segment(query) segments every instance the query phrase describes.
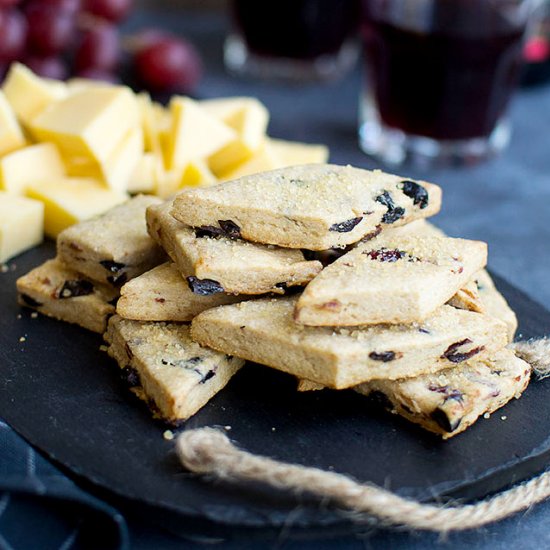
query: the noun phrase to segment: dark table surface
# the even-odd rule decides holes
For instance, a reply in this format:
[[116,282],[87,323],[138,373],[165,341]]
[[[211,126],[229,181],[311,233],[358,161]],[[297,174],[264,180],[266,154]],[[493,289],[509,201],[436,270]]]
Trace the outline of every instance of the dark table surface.
[[[514,131],[510,148],[499,158],[473,168],[421,171],[400,169],[403,175],[424,178],[438,183],[444,188],[444,206],[436,221],[449,234],[488,241],[490,253],[489,266],[539,302],[550,308],[550,103],[550,86],[520,91],[512,107],[511,116]],[[341,81],[323,85],[288,86],[230,78],[223,70],[222,48],[227,22],[221,14],[177,11],[163,12],[137,12],[128,23],[129,30],[151,24],[162,25],[193,39],[203,54],[206,66],[205,76],[195,95],[201,98],[237,95],[254,95],[263,101],[271,112],[270,135],[281,138],[329,144],[332,162],[367,167],[378,166],[361,153],[357,144],[357,110],[361,79],[360,68]],[[471,548],[509,549],[550,548],[550,501],[500,523],[471,532],[450,535],[444,539],[434,534],[368,530],[328,540],[292,540],[292,530],[284,530],[266,542],[258,543],[258,533],[238,531],[230,540],[199,540],[190,534],[182,538],[157,527],[153,520],[144,519],[143,511],[126,509],[117,504],[129,528],[130,547],[138,549],[202,548],[206,544],[225,549],[265,546],[290,549],[337,548],[372,548],[419,549],[436,546],[446,549]],[[38,530],[42,548],[71,548],[93,546],[93,521],[87,523],[87,531],[82,531],[78,508],[60,505],[54,500],[41,501],[4,494],[0,496],[0,548],[31,548],[27,533]],[[4,426],[0,424],[0,456],[18,452],[22,453],[25,472],[34,474],[36,468],[58,482],[63,478]]]

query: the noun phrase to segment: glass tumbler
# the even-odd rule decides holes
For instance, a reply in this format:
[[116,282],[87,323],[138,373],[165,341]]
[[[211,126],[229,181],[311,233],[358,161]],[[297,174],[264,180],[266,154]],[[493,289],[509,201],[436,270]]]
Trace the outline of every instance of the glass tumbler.
[[506,113],[520,74],[522,45],[528,24],[537,5],[538,0],[363,0],[361,29],[366,67],[366,80],[361,99],[359,137],[362,150],[392,166],[408,162],[424,165],[470,164],[491,156],[505,147],[509,141],[510,129]]
[[233,73],[267,79],[294,81],[328,80],[338,78],[353,66],[357,58],[358,50],[357,32],[360,18],[360,0],[233,0],[231,4],[233,27],[224,45],[224,58],[226,66]]

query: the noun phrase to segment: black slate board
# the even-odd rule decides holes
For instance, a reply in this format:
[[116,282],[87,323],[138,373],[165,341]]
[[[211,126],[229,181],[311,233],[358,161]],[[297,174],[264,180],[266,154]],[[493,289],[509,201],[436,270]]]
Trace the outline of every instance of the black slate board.
[[[38,449],[92,487],[107,489],[111,494],[173,512],[235,526],[276,527],[285,524],[291,513],[293,525],[304,528],[341,525],[346,520],[340,512],[306,497],[296,497],[257,487],[236,487],[202,481],[182,471],[173,452],[173,444],[162,437],[165,426],[152,420],[147,410],[121,387],[116,366],[100,349],[101,337],[78,328],[42,317],[34,319],[16,304],[15,279],[54,253],[54,246],[49,242],[11,262],[12,269],[0,276],[0,415]],[[246,449],[278,459],[338,471],[424,501],[450,497],[477,498],[531,476],[550,464],[550,382],[533,382],[523,396],[448,443],[372,406],[366,399],[350,391],[297,394],[293,378],[257,365],[247,365],[219,395],[184,425],[184,429],[206,426],[231,426],[230,436]],[[550,313],[498,277],[496,283],[519,315],[522,338],[550,334]]]

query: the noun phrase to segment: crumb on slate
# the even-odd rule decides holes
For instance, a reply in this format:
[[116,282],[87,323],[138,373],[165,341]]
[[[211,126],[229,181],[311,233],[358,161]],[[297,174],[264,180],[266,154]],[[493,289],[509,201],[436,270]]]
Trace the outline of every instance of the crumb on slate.
[[175,435],[174,434],[171,430],[165,430],[163,434],[163,437],[164,439],[169,441],[174,439]]
[[491,415],[489,414],[491,413],[486,412],[485,414],[484,412],[483,418],[488,419],[489,419]]
[[23,336],[19,338],[19,342],[24,342],[26,341],[26,337],[24,336]]

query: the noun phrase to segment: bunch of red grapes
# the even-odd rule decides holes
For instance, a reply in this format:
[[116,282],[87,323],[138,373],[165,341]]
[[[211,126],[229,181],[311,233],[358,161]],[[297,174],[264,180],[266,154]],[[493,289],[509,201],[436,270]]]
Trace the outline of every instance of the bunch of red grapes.
[[177,91],[191,91],[201,76],[201,60],[193,45],[183,39],[162,30],[147,30],[127,41],[130,51],[124,52],[118,26],[129,14],[132,8],[133,0],[0,0],[0,75],[4,74],[11,62],[19,60],[41,76],[63,80],[72,76],[115,82],[119,81],[119,71],[125,52],[130,57],[135,79],[144,87],[154,92]]

